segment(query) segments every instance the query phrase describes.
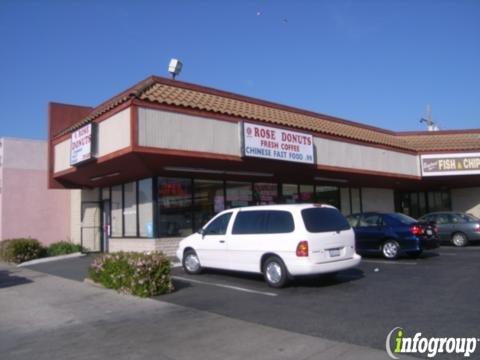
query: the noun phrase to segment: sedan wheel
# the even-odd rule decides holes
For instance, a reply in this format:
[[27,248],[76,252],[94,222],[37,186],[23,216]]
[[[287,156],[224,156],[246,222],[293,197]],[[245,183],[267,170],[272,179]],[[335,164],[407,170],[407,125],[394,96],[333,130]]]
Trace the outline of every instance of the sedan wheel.
[[185,272],[189,274],[199,274],[202,270],[202,268],[198,257],[195,251],[191,250],[189,250],[184,253],[183,261],[182,261]]
[[276,288],[280,288],[284,286],[287,282],[288,278],[287,276],[287,272],[286,268],[281,260],[277,256],[272,256],[267,259],[264,264],[263,269],[263,273],[266,281],[269,286]]
[[399,253],[399,246],[397,242],[392,240],[388,240],[383,244],[382,249],[383,256],[388,259],[395,259],[398,257]]
[[458,247],[463,247],[467,245],[468,241],[468,240],[464,234],[462,233],[455,233],[452,237],[451,242],[452,240],[453,245],[457,246]]

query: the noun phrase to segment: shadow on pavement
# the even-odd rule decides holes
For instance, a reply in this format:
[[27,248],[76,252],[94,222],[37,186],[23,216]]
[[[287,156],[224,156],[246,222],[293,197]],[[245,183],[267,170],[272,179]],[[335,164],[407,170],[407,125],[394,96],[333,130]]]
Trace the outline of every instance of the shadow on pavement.
[[345,270],[337,273],[325,274],[323,275],[305,276],[295,278],[289,285],[291,287],[298,287],[319,288],[335,286],[341,284],[359,280],[364,278],[364,272],[356,267],[351,269]]
[[13,275],[11,275],[11,272],[6,270],[0,270],[0,289],[14,286],[28,284],[28,283],[32,283],[33,281],[24,277]]
[[55,261],[33,265],[24,267],[26,268],[43,273],[81,282],[86,278],[88,274],[88,270],[89,266],[95,257],[93,254],[89,254],[89,255],[82,257]]
[[[311,288],[315,287],[319,288],[333,286],[358,280],[364,278],[364,272],[357,268],[353,268],[335,273],[319,275],[299,276],[289,281],[287,287],[307,287]],[[195,280],[201,280],[205,282],[215,281],[215,279],[228,282],[228,285],[243,286],[256,285],[253,283],[247,283],[251,281],[259,284],[268,288],[262,274],[241,272],[215,269],[204,269],[201,275],[211,275],[215,278],[198,276],[192,279]],[[173,279],[175,285],[177,281],[183,283],[175,290],[180,290],[189,286],[185,286],[188,280],[183,281],[178,279]],[[186,275],[182,269],[177,269],[172,275],[186,276]]]

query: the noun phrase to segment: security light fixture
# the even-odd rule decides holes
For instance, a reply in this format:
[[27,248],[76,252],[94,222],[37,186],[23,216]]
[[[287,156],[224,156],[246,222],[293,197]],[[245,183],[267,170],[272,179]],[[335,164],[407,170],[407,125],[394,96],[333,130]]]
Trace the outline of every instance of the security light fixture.
[[175,78],[181,71],[183,65],[182,62],[177,59],[173,58],[170,61],[169,65],[168,70],[172,77],[172,79],[176,79]]

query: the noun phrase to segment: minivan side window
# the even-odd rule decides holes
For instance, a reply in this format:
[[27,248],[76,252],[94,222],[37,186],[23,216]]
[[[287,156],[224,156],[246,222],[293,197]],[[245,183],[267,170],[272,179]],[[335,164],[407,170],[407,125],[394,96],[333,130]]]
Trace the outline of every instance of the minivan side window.
[[266,211],[239,211],[236,216],[234,224],[232,230],[232,234],[261,234],[265,233],[265,229]]
[[333,231],[341,231],[350,229],[350,226],[347,220],[337,209],[331,208],[326,208],[319,207],[317,208],[310,208],[302,210],[302,217],[304,221],[307,230],[312,233],[326,232]]
[[217,218],[210,223],[204,230],[203,234],[206,235],[225,235],[227,230],[228,224],[232,214],[232,212],[230,212],[222,215]]
[[291,213],[287,211],[268,211],[268,214],[266,226],[266,233],[272,234],[287,233],[293,232],[295,228],[293,218]]

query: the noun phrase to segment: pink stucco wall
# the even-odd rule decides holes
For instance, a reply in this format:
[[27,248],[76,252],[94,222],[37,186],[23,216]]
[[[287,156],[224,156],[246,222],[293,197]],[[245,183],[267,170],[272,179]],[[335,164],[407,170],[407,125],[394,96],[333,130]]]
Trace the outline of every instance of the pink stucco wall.
[[43,141],[2,138],[3,152],[3,162],[0,171],[0,177],[2,182],[0,204],[0,240],[12,238],[27,237],[35,238],[45,244],[69,239],[70,233],[70,190],[49,190],[47,186],[47,143]]
[[70,195],[68,191],[47,189],[47,179],[46,172],[41,170],[4,169],[3,173],[2,216],[2,238],[29,237],[35,238],[45,244],[65,240],[70,236]]

